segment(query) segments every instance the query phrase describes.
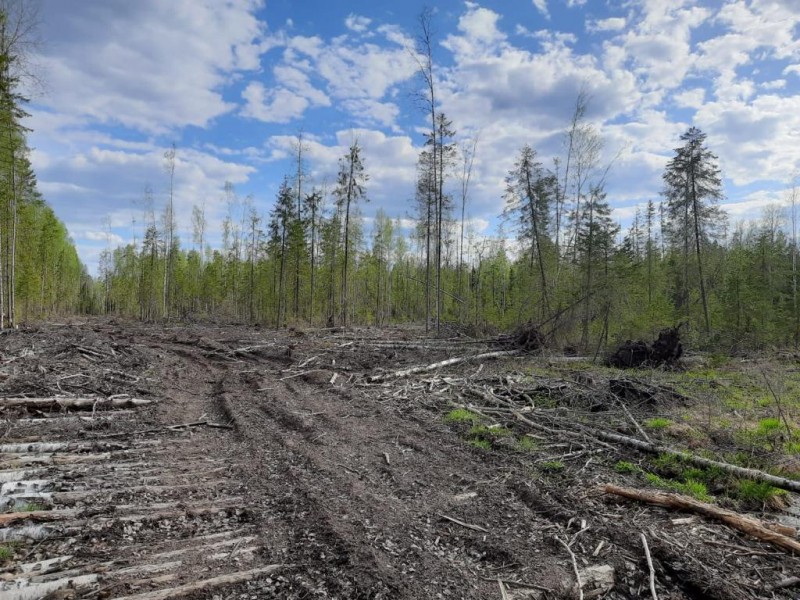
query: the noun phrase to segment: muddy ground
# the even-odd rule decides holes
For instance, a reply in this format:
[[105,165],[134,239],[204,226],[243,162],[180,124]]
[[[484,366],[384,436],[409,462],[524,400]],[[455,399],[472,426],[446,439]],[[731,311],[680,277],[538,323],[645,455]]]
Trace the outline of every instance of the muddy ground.
[[[160,325],[96,319],[32,327],[0,335],[0,398],[91,398],[91,406],[78,411],[58,403],[2,408],[0,470],[3,510],[0,520],[0,598],[383,598],[387,599],[470,598],[652,598],[642,533],[649,543],[658,598],[793,598],[798,591],[789,578],[800,574],[799,558],[706,519],[603,495],[596,490],[603,482],[642,486],[633,476],[619,471],[620,461],[639,462],[636,451],[526,429],[523,423],[494,427],[491,411],[476,435],[472,424],[446,417],[457,405],[477,402],[461,383],[499,395],[502,387],[525,378],[531,364],[549,359],[533,355],[463,363],[402,378],[368,381],[377,374],[493,349],[465,337],[424,342],[421,331],[409,328],[277,332],[259,328],[201,325]],[[565,406],[588,419],[597,406]],[[591,375],[575,376],[591,392]],[[577,591],[575,569],[583,587]]]

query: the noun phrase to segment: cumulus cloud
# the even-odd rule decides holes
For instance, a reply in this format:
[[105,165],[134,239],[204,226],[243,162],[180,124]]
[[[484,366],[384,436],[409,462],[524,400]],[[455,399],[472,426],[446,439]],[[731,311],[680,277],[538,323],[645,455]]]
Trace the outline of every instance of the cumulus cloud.
[[357,33],[362,33],[366,32],[371,22],[371,19],[351,13],[345,20],[345,26],[350,30]]
[[263,28],[252,12],[262,3],[255,0],[230,0],[224,3],[198,3],[191,0],[175,0],[167,3],[156,0],[143,0],[124,4],[95,0],[67,3],[56,0],[45,0],[43,8],[43,38],[50,40],[37,60],[42,66],[49,93],[39,103],[66,114],[91,118],[95,122],[121,125],[144,132],[161,132],[189,125],[204,127],[213,119],[232,110],[235,106],[224,99],[220,90],[234,73],[259,69],[260,43]]
[[600,19],[587,22],[587,30],[591,32],[616,32],[624,29],[626,25],[626,19],[623,17],[610,17],[612,18]]
[[532,0],[534,6],[545,18],[549,19],[550,15],[547,4],[547,0]]

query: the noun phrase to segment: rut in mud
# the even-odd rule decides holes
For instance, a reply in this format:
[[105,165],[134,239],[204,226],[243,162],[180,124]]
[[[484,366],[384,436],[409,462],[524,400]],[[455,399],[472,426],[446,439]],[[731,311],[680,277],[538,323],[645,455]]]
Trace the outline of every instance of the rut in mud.
[[[436,361],[481,349],[457,340],[422,341],[409,329],[305,332],[205,326],[163,327],[101,319],[13,332],[0,337],[2,392],[4,398],[94,398],[92,405],[79,411],[60,405],[4,408],[0,474],[5,514],[0,516],[3,557],[0,593],[10,598],[403,598],[578,598],[575,570],[580,574],[583,597],[638,598],[650,595],[641,533],[649,539],[660,598],[772,598],[765,589],[797,571],[798,560],[710,522],[672,522],[682,515],[598,497],[596,485],[613,479],[617,450],[561,439],[532,439],[548,447],[561,463],[517,448],[499,435],[492,438],[491,451],[465,440],[465,423],[447,423],[442,417],[462,400],[441,379],[495,377],[522,367],[530,356],[497,363],[465,363],[413,379],[367,384],[367,375]],[[151,400],[150,404],[114,406],[96,402],[98,398]],[[780,587],[774,597],[792,597]],[[63,446],[34,446],[39,441]]]

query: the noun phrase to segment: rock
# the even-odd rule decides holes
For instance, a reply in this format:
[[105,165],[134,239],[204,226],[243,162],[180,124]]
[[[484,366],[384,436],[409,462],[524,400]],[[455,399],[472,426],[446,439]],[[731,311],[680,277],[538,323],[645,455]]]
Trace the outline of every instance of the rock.
[[595,598],[603,595],[612,589],[615,584],[615,570],[609,565],[597,565],[588,567],[580,571],[581,580],[583,584],[583,594],[585,599]]

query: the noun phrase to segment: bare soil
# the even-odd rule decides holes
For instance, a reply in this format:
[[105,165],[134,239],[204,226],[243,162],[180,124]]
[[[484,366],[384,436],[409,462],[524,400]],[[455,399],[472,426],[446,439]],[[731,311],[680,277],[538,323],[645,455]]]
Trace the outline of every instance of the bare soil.
[[[794,598],[797,587],[773,587],[800,573],[798,558],[711,521],[598,494],[600,483],[642,485],[613,468],[621,460],[640,460],[632,451],[506,425],[482,444],[475,444],[468,424],[443,418],[466,399],[457,381],[470,381],[488,388],[522,375],[539,356],[468,362],[405,378],[369,383],[368,376],[489,349],[468,338],[424,341],[421,331],[409,328],[278,332],[242,326],[168,325],[93,319],[21,329],[0,336],[0,398],[140,398],[154,403],[131,408],[112,408],[99,402],[90,410],[6,408],[1,415],[0,477],[5,514],[0,514],[0,598],[352,598],[356,599],[501,598],[579,598],[574,569],[581,573],[583,597],[650,598],[649,571],[640,534],[648,538],[659,598]],[[613,573],[614,587],[592,588],[595,566]],[[69,446],[17,448],[9,444],[64,441]],[[518,442],[530,432],[537,448],[527,451]]]

